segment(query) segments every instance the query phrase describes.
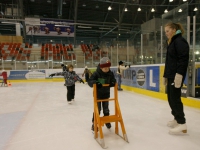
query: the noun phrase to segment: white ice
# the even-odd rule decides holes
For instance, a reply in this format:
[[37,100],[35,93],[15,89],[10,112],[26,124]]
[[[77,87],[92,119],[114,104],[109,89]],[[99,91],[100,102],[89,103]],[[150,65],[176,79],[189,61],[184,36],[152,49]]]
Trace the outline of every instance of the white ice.
[[[0,87],[0,150],[103,150],[98,143],[97,143],[91,130],[93,107],[93,89],[86,84],[85,85],[78,83],[76,85],[76,89],[75,100],[72,104],[68,104],[66,98],[66,88],[62,82],[43,82],[37,83],[12,83],[12,87]],[[124,91],[118,93],[120,106],[127,134],[129,143],[125,142],[121,137],[117,136],[114,132],[114,123],[112,123],[112,127],[109,131],[104,125],[103,130],[105,143],[109,150],[200,150],[200,110],[190,107],[184,106],[188,129],[188,134],[172,135],[168,134],[169,128],[166,126],[167,122],[173,119],[167,101],[157,99],[132,92]],[[113,102],[110,102],[110,113],[113,114]],[[111,97],[113,97],[113,87],[111,93]],[[119,129],[121,132],[121,128],[119,125]]]

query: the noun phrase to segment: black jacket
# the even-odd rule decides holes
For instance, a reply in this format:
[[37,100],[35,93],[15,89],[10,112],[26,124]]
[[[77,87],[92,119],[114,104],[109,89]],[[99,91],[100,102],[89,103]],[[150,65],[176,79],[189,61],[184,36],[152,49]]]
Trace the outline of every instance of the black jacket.
[[[105,84],[109,84],[114,81],[116,84],[116,80],[114,76],[113,71],[112,73],[109,69],[109,72],[105,73],[100,69],[99,65],[98,65],[97,69],[91,76],[88,81],[88,85],[92,88],[94,83],[95,85],[98,80],[98,78],[102,78],[105,79]],[[106,86],[107,87],[97,88],[97,98],[100,99],[106,99],[110,97],[110,87]]]
[[189,46],[187,41],[183,38],[181,34],[177,34],[172,37],[171,42],[167,47],[167,50],[166,59],[164,73],[163,77],[168,78],[174,78],[176,73],[180,74],[183,76],[183,80],[184,80],[187,70],[189,59]]

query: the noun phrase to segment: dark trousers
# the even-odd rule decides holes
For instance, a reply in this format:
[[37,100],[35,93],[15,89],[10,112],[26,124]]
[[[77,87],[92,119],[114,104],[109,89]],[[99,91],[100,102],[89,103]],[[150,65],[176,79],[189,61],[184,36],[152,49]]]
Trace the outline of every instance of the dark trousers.
[[[109,108],[109,102],[107,101],[103,102],[99,102],[97,103],[98,105],[99,114],[100,114],[101,108],[103,108],[103,112],[104,116],[109,116],[109,111],[110,113]],[[93,115],[92,122],[94,122],[94,112]],[[102,107],[101,106],[102,104]]]
[[118,75],[118,89],[121,89],[121,81],[122,83],[121,79],[122,77],[119,73]]
[[175,120],[180,124],[184,124],[186,121],[184,116],[185,116],[183,108],[183,105],[181,99],[181,89],[182,85],[180,88],[175,88],[174,83],[174,79],[170,78],[168,78],[167,91],[168,100],[170,108],[171,108],[171,112],[174,117]]
[[67,101],[72,101],[70,100],[74,99],[75,93],[75,84],[71,86],[67,86]]
[[89,78],[89,73],[87,73],[86,72],[85,77],[86,82],[88,82]]

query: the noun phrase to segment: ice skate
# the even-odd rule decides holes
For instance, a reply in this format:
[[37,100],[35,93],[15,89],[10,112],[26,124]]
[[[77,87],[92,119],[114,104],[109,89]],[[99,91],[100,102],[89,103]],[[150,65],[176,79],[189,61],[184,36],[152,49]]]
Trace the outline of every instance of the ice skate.
[[167,125],[168,127],[172,127],[173,128],[177,126],[178,124],[176,120],[175,119],[173,120],[168,122]]
[[73,98],[72,101],[75,101]]
[[68,100],[68,104],[71,104],[73,102],[69,101]]
[[112,128],[111,127],[111,123],[107,123],[105,124],[108,129]]
[[178,124],[177,126],[169,130],[169,133],[172,134],[177,134],[182,132],[183,133],[187,133],[187,128],[186,124]]

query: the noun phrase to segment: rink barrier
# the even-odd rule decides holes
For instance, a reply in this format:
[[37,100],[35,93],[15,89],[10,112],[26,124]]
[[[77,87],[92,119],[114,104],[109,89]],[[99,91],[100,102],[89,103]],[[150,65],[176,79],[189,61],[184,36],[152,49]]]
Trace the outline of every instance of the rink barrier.
[[[148,96],[160,99],[161,100],[166,100],[167,102],[167,94],[163,93],[157,92],[152,91],[139,88],[130,87],[130,86],[121,85],[124,90],[125,88],[125,90],[137,93]],[[188,98],[182,97],[181,96],[182,103],[186,106],[188,106],[200,109],[200,101],[195,99],[196,98],[186,97]]]

